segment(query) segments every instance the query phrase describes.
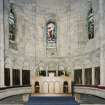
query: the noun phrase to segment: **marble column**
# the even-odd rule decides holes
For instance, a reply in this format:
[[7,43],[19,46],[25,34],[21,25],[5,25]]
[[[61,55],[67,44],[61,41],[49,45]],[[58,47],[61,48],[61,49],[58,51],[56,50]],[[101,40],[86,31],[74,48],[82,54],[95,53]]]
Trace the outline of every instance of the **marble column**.
[[58,76],[59,65],[57,63],[56,70],[56,76]]
[[72,70],[71,73],[72,77],[71,78],[73,82],[74,80],[74,70]]
[[104,21],[104,9],[103,8],[104,0],[99,0],[99,25],[100,39],[100,43],[101,41],[100,46],[100,84],[101,86],[105,86],[105,37],[104,32],[105,34],[104,29],[104,23],[103,25]]
[[46,68],[46,76],[48,76],[48,65]]
[[86,69],[82,68],[82,85],[85,85],[85,70]]
[[22,86],[23,85],[22,82],[22,69],[20,69],[20,85]]
[[58,76],[58,70],[56,70],[56,76]]
[[[30,70],[30,84],[33,85],[34,83],[35,75],[35,71],[34,70]],[[39,76],[39,75],[40,74],[36,75]]]
[[3,10],[4,6],[3,8],[3,1],[5,0],[0,0],[0,87],[4,87],[4,21],[3,17],[4,18],[3,16],[4,12],[3,14],[4,8]]
[[10,86],[13,86],[13,77],[12,68],[10,68]]
[[39,69],[37,73],[38,73],[38,77],[39,75],[39,71],[40,73]]
[[92,85],[95,85],[95,68],[93,66],[92,71]]

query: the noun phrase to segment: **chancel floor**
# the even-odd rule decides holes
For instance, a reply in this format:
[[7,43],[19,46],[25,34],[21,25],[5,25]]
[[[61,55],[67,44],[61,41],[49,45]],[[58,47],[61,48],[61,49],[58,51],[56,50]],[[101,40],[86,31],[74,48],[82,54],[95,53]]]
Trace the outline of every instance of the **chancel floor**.
[[[105,105],[105,99],[100,98],[95,96],[82,94],[80,96],[80,103],[79,101],[80,105]],[[0,105],[25,105],[25,104],[22,99],[22,96],[24,95],[16,95],[18,96],[14,96],[6,98],[2,100],[0,100]]]

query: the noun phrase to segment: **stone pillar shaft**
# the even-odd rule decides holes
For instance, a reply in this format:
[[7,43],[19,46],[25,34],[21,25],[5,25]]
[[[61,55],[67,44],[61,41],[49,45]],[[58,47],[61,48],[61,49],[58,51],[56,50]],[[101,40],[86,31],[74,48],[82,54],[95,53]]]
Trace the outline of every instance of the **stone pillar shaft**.
[[10,86],[13,86],[13,79],[12,68],[10,68]]
[[92,71],[92,85],[95,85],[95,68],[93,66]]
[[48,65],[46,68],[46,76],[48,76]]
[[85,85],[85,70],[86,69],[82,68],[82,85]]
[[104,29],[104,23],[103,25],[104,21],[104,9],[103,8],[104,0],[99,0],[99,17],[100,15],[99,21],[99,25],[100,39],[101,39],[100,42],[101,42],[100,45],[100,84],[101,86],[105,86],[105,39],[104,32],[105,34]]
[[0,87],[4,87],[4,18],[3,20],[4,16],[3,15],[5,14],[3,13],[4,11],[4,8],[3,10],[4,6],[3,1],[5,0],[0,0]]
[[23,85],[22,82],[22,69],[20,69],[20,85],[22,86]]

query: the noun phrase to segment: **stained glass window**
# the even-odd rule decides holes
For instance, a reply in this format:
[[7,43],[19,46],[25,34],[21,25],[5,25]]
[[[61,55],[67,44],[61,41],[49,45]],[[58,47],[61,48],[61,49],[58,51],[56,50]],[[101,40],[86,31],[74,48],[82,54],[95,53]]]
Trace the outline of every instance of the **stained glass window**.
[[56,23],[52,21],[49,21],[46,25],[46,34],[47,44],[47,48],[51,48],[49,47],[54,48],[56,47],[56,41],[57,35],[56,30],[57,32],[56,28],[57,29]]
[[90,8],[88,12],[88,19],[87,17],[88,21],[88,38],[89,40],[94,38],[94,14],[92,6],[92,3],[90,3]]
[[14,6],[11,2],[9,10],[8,22],[9,24],[9,48],[11,48],[17,50],[16,39],[16,17],[14,9]]

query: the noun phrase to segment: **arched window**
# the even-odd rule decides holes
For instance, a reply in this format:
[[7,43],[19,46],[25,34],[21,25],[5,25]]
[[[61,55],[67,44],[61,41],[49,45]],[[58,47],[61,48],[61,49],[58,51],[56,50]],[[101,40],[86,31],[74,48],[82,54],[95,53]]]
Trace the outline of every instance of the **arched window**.
[[49,48],[52,47],[50,48],[54,47],[55,49],[56,45],[57,33],[57,27],[56,22],[55,22],[51,20],[47,22],[46,27],[46,38],[47,44],[47,48]]
[[89,40],[94,38],[94,12],[92,6],[92,2],[90,2],[90,7],[88,13],[87,22],[88,20],[88,38]]
[[[14,44],[16,37],[16,17],[15,13],[12,2],[10,5],[9,14],[8,20],[9,24],[9,43],[11,47],[11,44]],[[13,47],[13,46],[12,45],[12,47]]]

